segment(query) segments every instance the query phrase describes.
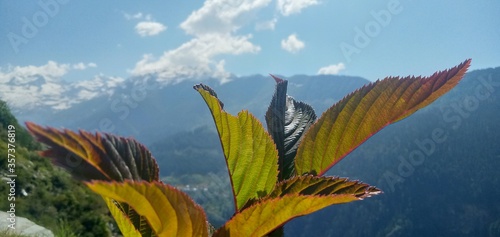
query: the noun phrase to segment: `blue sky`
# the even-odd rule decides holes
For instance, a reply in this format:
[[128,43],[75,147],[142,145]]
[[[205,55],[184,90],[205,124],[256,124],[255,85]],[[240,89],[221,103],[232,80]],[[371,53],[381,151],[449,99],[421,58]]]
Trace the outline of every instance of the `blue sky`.
[[223,81],[231,75],[244,75],[273,73],[288,76],[296,74],[338,74],[360,76],[373,80],[391,75],[428,75],[436,71],[454,66],[468,58],[473,58],[471,69],[477,69],[500,66],[500,1],[425,1],[397,0],[372,1],[320,0],[261,0],[151,1],[101,1],[40,0],[36,1],[0,1],[0,75],[26,74],[43,71],[47,74],[69,81],[86,80],[98,75],[126,78],[151,73],[158,75],[161,80],[174,82],[186,78],[216,77]]

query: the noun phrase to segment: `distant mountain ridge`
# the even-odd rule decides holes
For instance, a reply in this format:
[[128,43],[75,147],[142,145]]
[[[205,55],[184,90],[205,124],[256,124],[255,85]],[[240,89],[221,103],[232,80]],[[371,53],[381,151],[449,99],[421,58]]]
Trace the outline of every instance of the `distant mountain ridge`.
[[[271,76],[253,75],[233,79],[229,83],[220,84],[217,79],[193,80],[186,80],[176,84],[167,85],[157,81],[155,77],[133,78],[122,81],[101,77],[88,81],[56,87],[57,83],[49,81],[43,85],[42,79],[37,81],[38,85],[31,84],[34,80],[15,86],[22,97],[20,88],[29,88],[22,93],[36,90],[43,92],[45,87],[50,87],[63,91],[57,95],[49,96],[47,92],[33,95],[37,100],[31,104],[17,106],[7,98],[13,109],[15,115],[22,121],[31,121],[46,125],[76,129],[95,130],[114,133],[126,136],[133,136],[143,142],[148,143],[169,135],[179,132],[210,124],[211,119],[204,103],[196,92],[191,88],[194,84],[202,82],[214,88],[226,105],[225,109],[232,113],[236,113],[243,109],[249,110],[262,120],[274,90],[275,83]],[[360,87],[370,81],[359,77],[328,75],[309,76],[301,75],[285,78],[290,81],[289,88],[289,94],[300,100],[313,104],[318,112],[321,112],[348,93]],[[56,107],[57,100],[63,104]],[[2,92],[0,97],[6,97]],[[65,109],[59,108],[66,105]]]
[[21,76],[18,75],[4,78],[0,78],[0,99],[6,101],[14,111],[20,114],[29,114],[28,111],[36,112],[42,110],[54,112],[71,108],[76,104],[106,95],[112,95],[114,90],[121,86],[125,79],[115,77],[97,76],[89,80],[70,83],[62,80],[45,75],[36,74]]
[[[81,129],[114,133],[125,136],[132,136],[144,143],[149,144],[179,132],[189,131],[204,126],[211,126],[212,120],[203,101],[192,88],[194,84],[202,82],[214,88],[225,105],[226,110],[234,114],[243,109],[249,110],[262,121],[276,84],[270,76],[252,75],[243,77],[233,77],[230,82],[220,84],[219,80],[209,78],[197,80],[187,79],[175,84],[166,84],[157,80],[154,76],[134,77],[126,79],[99,76],[87,81],[67,83],[44,77],[34,77],[21,80],[13,77],[8,83],[0,83],[0,99],[6,100],[12,108],[13,112],[20,121],[31,121],[41,124],[72,129]],[[370,82],[364,78],[338,75],[297,75],[283,78],[289,80],[288,94],[299,100],[312,105],[318,115],[344,96]],[[466,73],[471,75],[494,69],[485,69]],[[17,100],[18,96],[31,103],[20,104]],[[459,84],[458,88],[466,89],[465,80]],[[453,89],[450,94],[458,93],[458,89]]]
[[[499,185],[500,150],[498,146],[500,139],[500,125],[497,120],[500,115],[500,67],[468,72],[457,87],[431,105],[417,112],[408,118],[386,128],[369,140],[330,170],[329,174],[358,179],[384,189],[385,193],[366,201],[332,207],[312,215],[294,220],[285,227],[285,236],[500,236],[500,204],[497,198],[500,194]],[[224,161],[219,144],[208,109],[197,93],[192,90],[193,80],[167,86],[155,83],[154,78],[132,78],[117,87],[112,95],[97,97],[74,105],[70,108],[56,113],[40,116],[41,124],[74,129],[79,128],[90,130],[99,129],[100,125],[111,130],[101,130],[135,137],[140,141],[147,144],[158,161],[162,176],[172,175],[225,173]],[[274,88],[274,81],[268,76],[256,75],[235,79],[231,82],[221,85],[215,80],[208,79],[203,82],[214,88],[225,105],[225,109],[234,114],[243,109],[248,109],[262,121]],[[348,93],[369,82],[361,78],[341,76],[299,76],[284,78],[290,81],[289,94],[299,100],[312,104],[318,116],[328,107]],[[422,141],[428,141],[436,129],[445,132],[447,140],[432,148],[421,148]],[[414,151],[422,151],[425,156],[421,161],[409,161]],[[215,196],[211,198],[224,202],[231,199]],[[409,168],[409,162],[415,163]]]

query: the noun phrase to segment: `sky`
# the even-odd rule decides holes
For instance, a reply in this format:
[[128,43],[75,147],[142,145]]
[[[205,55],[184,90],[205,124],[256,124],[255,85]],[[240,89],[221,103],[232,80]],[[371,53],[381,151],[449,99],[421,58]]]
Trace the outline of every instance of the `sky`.
[[388,76],[426,75],[455,66],[467,59],[472,58],[471,70],[500,66],[500,1],[491,0],[477,1],[452,0],[434,1],[388,0],[379,1],[315,0],[216,0],[170,1],[150,0],[146,1],[114,0],[104,1],[46,0],[30,1],[0,1],[0,77],[39,74],[70,82],[90,79],[99,75],[123,78],[153,74],[163,81],[176,82],[189,78],[200,79],[212,76],[225,83],[232,75],[241,76],[269,73],[290,76],[298,74],[334,74],[360,76],[373,81]]

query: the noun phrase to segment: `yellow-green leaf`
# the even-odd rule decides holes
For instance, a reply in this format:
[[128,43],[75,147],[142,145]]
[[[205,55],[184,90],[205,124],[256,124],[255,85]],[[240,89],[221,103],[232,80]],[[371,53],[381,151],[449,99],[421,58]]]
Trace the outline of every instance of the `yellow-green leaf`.
[[130,219],[123,213],[121,209],[116,206],[120,204],[118,203],[109,198],[105,197],[103,197],[106,203],[120,230],[123,236],[132,237],[142,237],[141,233],[136,229]]
[[202,208],[191,200],[188,195],[168,185],[158,182],[136,182],[126,181],[122,183],[112,182],[93,181],[85,183],[90,189],[104,197],[112,199],[118,202],[126,203],[132,207],[140,215],[146,218],[156,236],[208,236],[208,229],[205,214]]
[[240,211],[247,201],[254,198],[259,198],[264,196],[272,190],[277,181],[278,167],[277,160],[278,154],[274,143],[259,121],[247,111],[243,111],[234,116],[224,111],[222,107],[224,105],[218,99],[214,91],[206,85],[198,85],[194,87],[200,94],[207,104],[211,112],[218,131],[230,176],[235,202],[236,210]]
[[453,88],[462,78],[470,64],[470,59],[465,62],[451,69],[435,73],[429,77],[407,77],[403,78],[395,77],[390,77],[371,83],[348,95],[326,111],[308,131],[299,146],[295,160],[295,169],[298,174],[307,174],[322,175],[331,167],[373,135],[384,127],[409,116],[417,110],[426,106]]
[[328,206],[335,204],[339,204],[354,201],[359,199],[353,195],[341,194],[343,195],[310,195],[290,194],[282,197],[261,200],[261,201],[245,209],[231,218],[227,223],[216,231],[213,237],[224,237],[235,236],[242,237],[251,236],[259,237],[267,234],[294,218],[312,213]]

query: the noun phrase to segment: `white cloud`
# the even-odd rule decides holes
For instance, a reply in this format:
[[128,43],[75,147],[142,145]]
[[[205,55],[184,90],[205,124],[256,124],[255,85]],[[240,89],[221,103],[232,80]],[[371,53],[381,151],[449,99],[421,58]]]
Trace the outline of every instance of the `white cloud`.
[[144,22],[139,22],[135,27],[136,32],[141,36],[144,37],[149,36],[153,36],[158,34],[167,29],[167,27],[160,23],[151,21],[142,21]]
[[75,64],[73,65],[73,69],[82,70],[86,69],[87,67],[88,66],[81,62],[77,64]]
[[260,9],[267,6],[272,0],[206,0],[203,7],[191,13],[191,15],[179,26],[188,33],[192,35],[215,34],[213,33],[224,34],[232,33],[234,32],[244,25],[252,21],[255,17],[256,12]]
[[94,63],[90,63],[86,64],[82,62],[79,63],[75,64],[72,65],[73,70],[74,69],[79,70],[84,70],[88,68],[93,68],[98,66]]
[[98,66],[94,63],[89,63],[63,64],[52,61],[48,61],[45,65],[37,66],[32,65],[24,66],[7,66],[7,68],[0,68],[0,98],[6,101],[14,108],[25,110],[35,108],[39,108],[46,106],[56,110],[66,109],[73,105],[97,96],[113,93],[115,88],[123,84],[124,79],[116,77],[106,77],[101,75],[91,80],[81,81],[69,83],[61,79],[72,70],[84,70],[88,68]]
[[287,16],[293,14],[300,13],[302,9],[306,8],[307,7],[319,4],[320,3],[316,0],[278,0],[277,3],[277,7],[280,12],[282,15]]
[[188,78],[193,78],[212,77],[217,78],[224,82],[228,80],[229,75],[224,68],[225,61],[213,59],[217,56],[226,54],[235,55],[246,53],[255,53],[260,51],[260,47],[253,45],[249,40],[252,35],[242,36],[233,36],[229,34],[222,35],[220,34],[205,34],[189,41],[183,44],[178,48],[165,52],[160,58],[156,59],[151,55],[144,55],[142,59],[136,64],[135,68],[131,71],[133,75],[144,75],[153,74],[157,76],[159,81],[167,83],[176,83]]
[[37,76],[41,76],[48,79],[54,80],[58,79],[67,73],[71,68],[71,64],[59,64],[53,61],[48,61],[47,64],[40,66],[35,66],[31,65],[27,66],[16,66],[14,67],[10,66],[5,70],[0,70],[0,82],[5,84],[9,80],[13,78],[21,78],[28,81],[32,79],[33,77]]
[[277,18],[273,18],[273,19],[268,21],[264,21],[256,23],[255,28],[255,30],[259,31],[264,30],[274,30],[278,19]]
[[[123,12],[124,17],[128,20],[135,20],[140,21],[136,24],[135,29],[136,33],[143,37],[156,35],[166,30],[167,28],[168,27],[163,24],[153,20],[153,18],[151,14],[145,14],[141,12],[136,13],[134,14],[130,14]],[[121,48],[121,45],[117,46]]]
[[110,95],[125,81],[123,78],[100,75],[91,80],[72,82],[63,81],[62,79],[66,74],[72,70],[84,70],[91,67],[97,67],[96,63],[86,63],[80,62],[75,64],[63,63],[59,63],[52,61],[48,61],[45,65],[37,66],[32,65],[24,66],[13,66],[9,65],[5,68],[0,68],[0,98],[8,103],[12,108],[21,110],[42,109],[46,109],[61,110],[69,108],[73,105],[92,98],[103,95]]
[[225,60],[221,59],[220,56],[227,55],[237,55],[247,53],[256,53],[260,51],[260,47],[250,42],[252,35],[241,35],[237,34],[238,29],[249,24],[254,24],[256,17],[258,11],[270,4],[271,0],[206,0],[201,8],[192,12],[180,25],[185,32],[193,36],[193,38],[174,49],[166,51],[162,56],[158,57],[149,54],[144,56],[140,61],[136,63],[135,68],[130,71],[134,76],[149,75],[157,76],[158,80],[166,84],[179,82],[186,79],[200,79],[208,77],[217,78],[223,83],[229,80],[230,74],[225,69]]
[[0,83],[6,83],[13,80],[18,84],[24,84],[36,80],[41,77],[48,81],[57,81],[71,70],[84,70],[93,67],[97,67],[96,63],[88,63],[86,64],[82,62],[74,64],[63,64],[52,61],[49,60],[46,65],[36,66],[32,65],[24,66],[9,66],[5,69],[0,67]]
[[345,67],[344,63],[337,63],[339,64],[334,64],[320,68],[317,73],[317,74],[324,75],[333,75],[337,74],[341,71],[345,69]]
[[144,20],[148,21],[152,20],[152,18],[151,14],[144,14],[141,12],[139,12],[135,14],[129,14],[124,12],[123,14],[126,19],[129,20]]
[[18,108],[29,106],[37,106],[48,101],[51,101],[60,98],[64,90],[63,86],[60,82],[60,78],[66,74],[72,69],[72,64],[62,64],[52,61],[48,61],[47,64],[40,66],[35,66],[31,65],[27,66],[9,66],[5,71],[4,69],[0,70],[0,94],[2,99],[6,101],[12,106]]
[[143,17],[143,13],[141,12],[137,12],[139,13],[133,14],[123,13],[125,18],[128,20],[137,19],[142,19]]
[[101,74],[94,77],[93,79],[75,82],[73,86],[78,89],[78,93],[76,97],[81,100],[89,100],[104,93],[110,95],[113,93],[113,90],[121,85],[125,82],[125,79],[118,77],[109,77]]
[[298,39],[296,34],[290,34],[287,39],[283,39],[281,42],[281,48],[291,53],[296,53],[305,47],[305,43]]

